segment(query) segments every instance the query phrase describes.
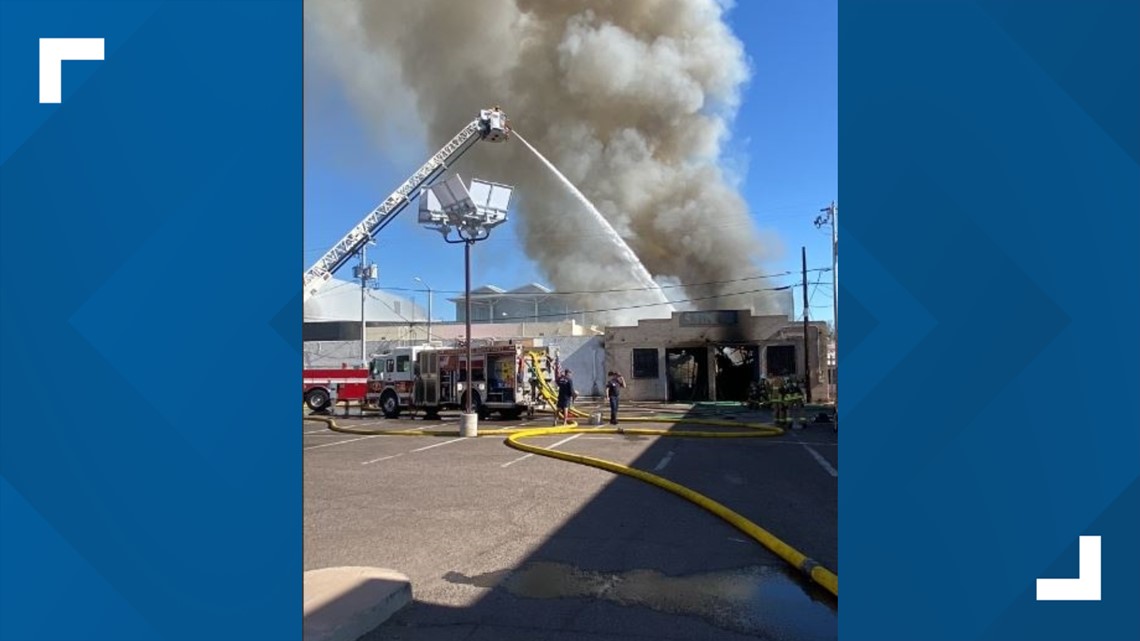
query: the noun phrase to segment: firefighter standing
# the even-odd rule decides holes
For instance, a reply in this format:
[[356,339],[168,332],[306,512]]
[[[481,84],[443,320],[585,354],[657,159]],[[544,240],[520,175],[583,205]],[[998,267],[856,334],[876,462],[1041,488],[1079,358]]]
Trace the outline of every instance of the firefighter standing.
[[557,380],[558,395],[557,400],[557,413],[555,417],[554,425],[558,425],[559,416],[561,417],[563,424],[568,424],[573,401],[577,399],[578,395],[573,383],[571,370],[565,369]]
[[785,393],[786,385],[784,379],[777,377],[772,380],[770,387],[770,392],[769,401],[772,408],[774,421],[777,425],[781,425],[787,422],[788,414],[788,400]]

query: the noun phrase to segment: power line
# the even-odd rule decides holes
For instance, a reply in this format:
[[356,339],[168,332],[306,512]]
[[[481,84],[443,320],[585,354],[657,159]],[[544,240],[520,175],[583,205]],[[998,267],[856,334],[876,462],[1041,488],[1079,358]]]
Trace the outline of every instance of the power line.
[[[504,292],[494,294],[505,298],[512,297],[540,297],[616,293],[644,291],[655,291],[659,287],[637,287],[633,288],[625,288],[598,290],[559,291],[543,292]],[[672,285],[661,285],[660,289],[690,288],[729,284],[762,279],[768,279],[794,275],[793,271],[761,275],[728,280]],[[395,287],[382,287],[387,291],[409,291],[420,292],[428,290],[417,288]],[[445,290],[432,288],[433,292],[448,294],[464,294],[464,290]],[[831,271],[829,267],[808,269],[809,272],[824,272]]]
[[[665,303],[651,303],[596,309],[565,310],[567,311],[536,314],[528,314],[525,319],[548,318],[563,318],[584,315],[646,308],[704,301],[745,295],[779,291],[786,291],[792,289],[796,285],[786,285],[778,287],[753,289],[672,301]],[[392,311],[409,323],[414,324],[418,321],[410,321],[394,310]],[[328,319],[332,322],[336,319]]]
[[815,294],[818,290],[821,283],[822,275],[821,271],[817,276],[816,282],[814,283],[813,288],[809,297],[808,305],[810,308],[810,303],[813,298]]
[[[701,222],[704,228],[725,229],[762,226],[766,220],[787,220],[799,217],[804,207],[798,207],[774,208],[765,213],[751,213],[748,218],[738,220]],[[593,238],[610,237],[610,232],[600,230],[598,231],[577,231],[577,236],[581,238]],[[329,242],[327,246],[304,248],[305,255],[318,254],[323,254],[339,240],[339,238]],[[488,242],[494,243],[513,242],[517,241],[519,234],[514,234],[488,239]]]
[[795,285],[787,285],[778,287],[754,289],[673,301],[665,303],[650,303],[598,309],[576,310],[570,310],[563,312],[536,314],[527,315],[527,319],[540,318],[571,317],[577,315],[584,315],[656,307],[668,304],[674,305],[676,304],[696,302],[708,300],[768,292],[791,290]]

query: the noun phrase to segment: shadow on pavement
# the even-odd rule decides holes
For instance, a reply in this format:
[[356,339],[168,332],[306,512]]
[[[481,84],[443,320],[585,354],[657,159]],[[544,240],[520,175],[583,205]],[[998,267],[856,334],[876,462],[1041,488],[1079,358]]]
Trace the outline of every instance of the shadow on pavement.
[[[614,476],[594,498],[572,515],[518,566],[470,577],[457,568],[441,578],[470,597],[470,605],[457,607],[415,601],[363,641],[424,640],[497,640],[706,639],[711,641],[745,639],[817,640],[837,638],[837,599],[792,570],[787,563],[730,525],[688,501],[632,478]],[[837,480],[823,473],[804,450],[807,441],[822,442],[836,439],[828,423],[768,439],[689,439],[660,437],[631,466],[667,477],[728,506],[828,568],[837,570]],[[685,412],[654,406],[655,413],[756,422],[768,421],[766,413],[728,407],[695,407]],[[658,429],[695,429],[690,425],[646,425]],[[646,411],[646,407],[630,406],[622,414]],[[572,465],[551,460],[550,465]],[[650,439],[626,434],[629,439]]]

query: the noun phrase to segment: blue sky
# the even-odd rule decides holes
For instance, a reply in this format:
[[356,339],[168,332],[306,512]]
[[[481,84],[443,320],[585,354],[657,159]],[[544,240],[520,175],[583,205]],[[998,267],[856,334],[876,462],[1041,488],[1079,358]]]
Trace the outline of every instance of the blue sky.
[[[820,209],[838,198],[838,153],[837,0],[740,1],[728,14],[729,24],[745,46],[753,75],[744,92],[726,155],[743,160],[744,176],[739,188],[759,226],[776,234],[782,242],[783,254],[768,266],[772,272],[800,270],[800,246],[807,247],[808,267],[830,267],[830,234],[812,224]],[[434,152],[417,140],[382,149],[346,99],[336,81],[307,66],[305,109],[305,207],[303,271],[385,198]],[[412,278],[419,276],[436,290],[463,290],[462,246],[445,244],[439,235],[416,226],[414,202],[376,240],[368,255],[380,268],[380,286],[426,306],[426,292],[400,290],[423,288]],[[490,240],[477,244],[473,253],[473,287],[489,282],[509,289],[534,280],[546,284],[532,261],[523,256],[512,222],[495,229]],[[832,319],[830,273],[808,274],[812,319]],[[434,316],[447,321],[455,316],[445,299],[455,294],[436,293]],[[350,280],[355,259],[337,273],[337,278]],[[799,283],[799,276],[779,279],[783,283]],[[802,295],[796,290],[796,308],[799,315]]]

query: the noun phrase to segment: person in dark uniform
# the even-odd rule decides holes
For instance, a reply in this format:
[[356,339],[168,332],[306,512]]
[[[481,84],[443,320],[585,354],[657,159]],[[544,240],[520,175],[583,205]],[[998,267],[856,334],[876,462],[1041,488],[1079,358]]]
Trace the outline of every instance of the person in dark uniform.
[[610,423],[614,425],[618,424],[617,416],[619,404],[620,388],[627,387],[623,377],[617,371],[610,371],[608,374],[609,379],[606,385],[606,395],[608,399],[610,408]]
[[557,411],[555,419],[555,425],[558,425],[558,419],[560,414],[563,424],[569,423],[569,412],[573,402],[577,398],[578,394],[574,387],[571,370],[565,369],[557,380],[558,395],[557,404]]

